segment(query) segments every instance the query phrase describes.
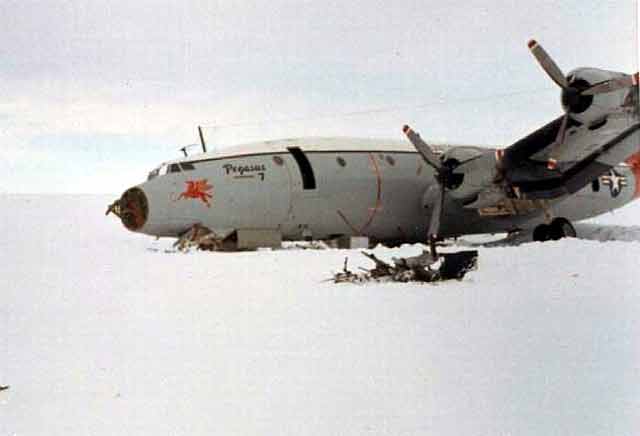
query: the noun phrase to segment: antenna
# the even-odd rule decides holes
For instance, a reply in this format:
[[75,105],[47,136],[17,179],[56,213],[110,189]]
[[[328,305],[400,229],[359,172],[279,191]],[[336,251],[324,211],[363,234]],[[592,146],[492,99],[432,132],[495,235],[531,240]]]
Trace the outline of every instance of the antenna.
[[180,148],[179,147],[179,151],[183,152],[184,156],[187,157],[188,155],[187,149],[188,150],[193,147],[197,146],[199,144],[189,144],[184,146]]
[[202,144],[203,153],[205,153],[207,152],[206,148],[206,144],[204,138],[202,128],[201,126],[198,126],[198,130],[200,138],[201,146]]

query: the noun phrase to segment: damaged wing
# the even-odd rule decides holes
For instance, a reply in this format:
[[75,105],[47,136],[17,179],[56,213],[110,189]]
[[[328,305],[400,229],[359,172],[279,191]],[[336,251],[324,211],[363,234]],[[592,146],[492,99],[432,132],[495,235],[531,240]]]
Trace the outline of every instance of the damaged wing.
[[[640,123],[627,126],[625,119],[611,119],[595,133],[587,128],[577,129],[573,135],[569,129],[569,135],[562,147],[561,153],[554,147],[546,147],[510,170],[505,176],[518,198],[529,199],[550,199],[573,194],[636,152],[640,139]],[[555,153],[557,157],[552,168],[549,167],[548,155]]]

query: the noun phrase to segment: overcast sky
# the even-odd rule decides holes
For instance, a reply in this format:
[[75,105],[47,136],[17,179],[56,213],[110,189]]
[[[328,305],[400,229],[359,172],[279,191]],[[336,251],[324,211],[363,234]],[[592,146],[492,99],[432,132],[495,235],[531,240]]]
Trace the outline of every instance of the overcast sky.
[[143,180],[150,168],[179,154],[178,147],[197,141],[197,125],[205,125],[207,140],[218,147],[249,141],[294,136],[358,136],[402,139],[401,125],[408,121],[428,139],[458,143],[508,145],[561,113],[558,91],[527,51],[526,41],[534,36],[566,71],[584,65],[635,73],[638,68],[636,0],[578,0],[529,2],[472,0],[454,3],[439,1],[303,1],[271,0],[267,2],[111,0],[107,2],[6,0],[0,1],[0,141],[0,192],[119,192]]

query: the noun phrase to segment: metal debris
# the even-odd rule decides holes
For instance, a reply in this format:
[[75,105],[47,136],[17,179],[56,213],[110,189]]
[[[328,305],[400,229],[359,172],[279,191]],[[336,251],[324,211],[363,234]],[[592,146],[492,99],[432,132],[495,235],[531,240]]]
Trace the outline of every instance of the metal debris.
[[477,268],[478,251],[473,250],[450,253],[441,253],[435,258],[426,250],[419,256],[404,258],[392,258],[393,265],[378,258],[372,253],[362,252],[362,254],[374,262],[375,267],[358,273],[351,272],[347,266],[348,258],[345,259],[342,271],[335,273],[333,279],[334,283],[362,283],[372,281],[380,282],[384,281],[407,282],[413,281],[425,283],[455,279],[460,281],[467,272]]
[[313,240],[311,241],[297,241],[289,242],[287,241],[283,242],[282,249],[285,250],[326,250],[335,247],[322,240]]
[[186,252],[193,248],[196,248],[206,250],[215,250],[218,248],[216,234],[206,227],[199,224],[195,224],[187,231],[180,236],[172,246],[180,251]]
[[185,232],[174,242],[173,247],[182,252],[187,252],[194,248],[206,251],[234,251],[237,246],[237,235],[234,231],[224,234],[216,233],[207,227],[200,224],[195,224]]

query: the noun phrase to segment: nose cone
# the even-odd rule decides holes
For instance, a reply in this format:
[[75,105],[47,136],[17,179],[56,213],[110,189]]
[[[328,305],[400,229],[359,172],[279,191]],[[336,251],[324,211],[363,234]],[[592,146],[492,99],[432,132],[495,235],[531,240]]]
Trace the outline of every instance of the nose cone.
[[147,221],[149,210],[149,206],[147,198],[143,190],[137,187],[133,187],[124,192],[119,200],[115,201],[113,210],[120,218],[123,224],[128,230],[137,231],[141,229]]

